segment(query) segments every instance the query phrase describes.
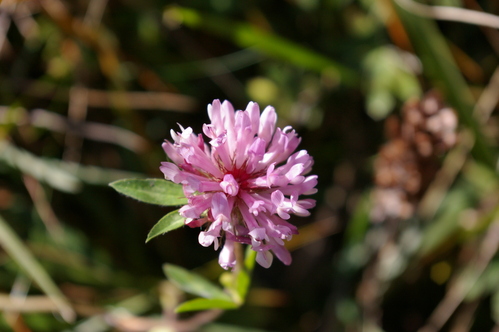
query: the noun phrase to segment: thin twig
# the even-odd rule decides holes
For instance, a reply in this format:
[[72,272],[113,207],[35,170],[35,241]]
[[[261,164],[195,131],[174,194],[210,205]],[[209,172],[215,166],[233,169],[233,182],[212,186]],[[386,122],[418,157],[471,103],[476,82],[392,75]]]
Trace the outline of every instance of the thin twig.
[[[1,310],[5,313],[5,320],[11,323],[8,324],[12,326],[22,323],[22,318],[20,314],[20,310],[17,310],[16,307],[23,306],[28,294],[31,283],[29,279],[22,274],[18,274],[11,288],[11,290],[8,296],[11,301],[12,306],[11,306],[5,310]],[[14,331],[18,331],[17,329],[13,327]],[[54,311],[58,311],[56,307]],[[21,331],[25,331],[24,329],[20,329]]]
[[132,332],[145,332],[162,328],[169,331],[184,332],[197,331],[202,326],[213,321],[220,316],[224,312],[221,310],[207,310],[209,311],[200,312],[189,318],[184,320],[179,320],[171,321],[164,318],[155,318],[141,317],[129,314],[112,314],[105,315],[105,320],[109,325],[118,329],[121,331]]
[[2,52],[2,48],[3,50],[4,45],[8,45],[7,34],[9,27],[11,23],[11,19],[8,14],[6,10],[0,10],[0,55]]
[[25,312],[53,312],[58,310],[58,307],[50,297],[42,295],[26,296],[21,302],[11,296],[6,294],[0,294],[0,311],[2,312],[6,311]]
[[[86,120],[88,104],[88,96],[87,89],[77,86],[73,86],[70,90],[69,96],[68,115],[68,120],[78,125]],[[65,147],[62,160],[68,161],[79,162],[81,157],[81,151],[83,144],[83,139],[73,131],[69,130],[66,134],[65,139]]]
[[[189,96],[170,92],[136,91],[128,91],[124,92],[100,90],[96,89],[88,89],[88,107],[99,108],[123,108],[137,110],[158,110],[184,112],[192,112],[197,106],[195,99]],[[64,102],[69,101],[69,89],[45,82],[31,81],[24,80],[18,82],[19,86],[28,87],[23,89],[23,93],[31,96]]]
[[[481,27],[481,29],[485,36],[489,42],[493,50],[495,51],[496,55],[499,55],[499,31],[496,30],[492,28],[486,27]],[[464,5],[473,10],[479,11],[483,12],[483,10],[476,0],[464,0]]]
[[328,216],[330,217],[322,218],[318,219],[308,225],[304,226],[299,229],[300,236],[294,237],[285,244],[286,248],[291,251],[295,250],[300,248],[317,242],[341,231],[340,226],[335,216]]
[[39,28],[38,24],[34,18],[33,19],[33,14],[27,4],[22,2],[15,6],[15,10],[12,16],[13,21],[17,27],[22,36],[26,39],[31,39],[39,35]]
[[371,330],[377,331],[381,325],[381,319],[383,313],[381,303],[384,294],[387,288],[387,279],[385,275],[384,267],[391,264],[393,254],[400,250],[397,243],[399,219],[388,219],[384,231],[385,241],[378,249],[372,259],[364,270],[361,281],[357,289],[356,294],[358,301],[362,308],[364,321],[363,328],[366,332]]
[[119,87],[123,84],[119,76],[120,68],[120,62],[116,43],[110,40],[108,31],[104,32],[102,26],[99,29],[93,28],[83,23],[79,18],[74,18],[68,10],[63,2],[59,0],[39,0],[42,8],[50,19],[54,21],[64,33],[75,37],[93,49],[97,53],[101,71],[108,77],[108,79]]
[[179,36],[180,45],[185,52],[189,54],[195,54],[202,58],[208,58],[202,62],[200,62],[201,68],[215,84],[219,86],[227,95],[233,99],[240,99],[244,90],[243,84],[241,82],[224,63],[217,58],[213,58],[210,53],[189,35],[180,30],[175,31]]
[[475,106],[473,113],[476,118],[483,124],[487,122],[494,109],[497,105],[499,100],[499,67],[497,67],[494,72],[488,84],[483,91],[478,100]]
[[459,144],[450,151],[445,158],[442,166],[435,176],[433,181],[428,188],[419,203],[418,208],[418,214],[426,220],[431,220],[437,211],[448,192],[448,190],[463,167],[473,146],[473,137],[468,131],[462,131],[459,136]]
[[409,12],[417,15],[435,19],[453,21],[481,26],[484,26],[499,29],[499,17],[495,15],[462,8],[446,6],[431,6],[423,4],[410,0],[395,0],[396,3]]
[[91,0],[88,5],[86,14],[84,19],[84,23],[89,26],[91,27],[95,27],[100,25],[101,20],[108,2],[108,0]]
[[103,142],[119,145],[136,153],[141,153],[145,151],[150,144],[142,137],[129,130],[109,125],[92,122],[82,122],[76,123],[63,116],[57,114],[43,109],[35,109],[29,112],[21,108],[11,109],[6,106],[0,106],[0,124],[30,125],[40,128],[45,128],[52,131],[62,133],[71,132],[71,134],[88,139]]
[[464,304],[460,310],[456,314],[456,318],[452,326],[448,332],[469,332],[472,326],[475,316],[476,311],[481,301],[476,300],[472,302]]
[[47,230],[54,240],[59,241],[63,240],[63,230],[60,223],[47,198],[43,189],[38,180],[28,175],[24,175],[23,178],[25,186],[33,202],[35,208],[42,221],[47,229]]
[[482,274],[497,251],[499,247],[499,210],[496,210],[496,220],[491,224],[480,245],[474,259],[470,260],[473,262],[464,271],[458,275],[450,285],[446,294],[442,300],[435,309],[429,318],[426,325],[421,328],[418,332],[437,332],[444,326],[461,303]]
[[120,92],[89,89],[88,93],[89,101],[89,106],[96,107],[122,107],[134,109],[147,109],[170,110],[185,112],[190,112],[195,108],[196,103],[192,97],[190,97],[174,93],[164,92],[144,92],[136,91]]

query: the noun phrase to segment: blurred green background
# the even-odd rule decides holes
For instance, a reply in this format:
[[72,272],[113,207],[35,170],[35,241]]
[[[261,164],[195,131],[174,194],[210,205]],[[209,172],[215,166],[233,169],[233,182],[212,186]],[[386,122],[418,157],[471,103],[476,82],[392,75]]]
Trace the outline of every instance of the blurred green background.
[[[420,17],[389,0],[197,0],[176,2],[153,0],[2,0],[0,10],[0,331],[384,331],[499,331],[499,183],[497,167],[499,73],[499,33],[497,29]],[[174,307],[188,297],[165,279],[162,264],[177,264],[216,281],[222,271],[216,262],[218,253],[197,243],[198,229],[182,228],[144,244],[150,228],[171,209],[137,202],[116,193],[107,183],[123,178],[142,177],[161,178],[160,162],[166,160],[161,144],[179,124],[199,132],[207,118],[206,105],[216,99],[228,99],[238,109],[244,109],[250,100],[277,108],[280,126],[292,125],[302,138],[301,146],[315,158],[313,173],[319,175],[317,206],[310,217],[291,219],[302,231],[289,244],[294,260],[290,267],[276,261],[270,269],[256,268],[245,306],[235,311],[174,314]],[[388,153],[387,143],[401,137],[398,128],[405,125],[404,103],[438,89],[441,103],[452,106],[458,118],[457,143],[430,157],[420,157],[403,136],[405,148],[415,159],[401,161]],[[399,172],[399,167],[412,169],[426,184],[413,192],[391,185],[405,197],[406,214],[379,215],[379,190],[387,189],[378,179],[382,171]],[[499,14],[499,3],[491,0],[431,0],[427,4]],[[458,22],[467,15],[457,14],[452,17]],[[389,198],[389,208],[401,202]]]

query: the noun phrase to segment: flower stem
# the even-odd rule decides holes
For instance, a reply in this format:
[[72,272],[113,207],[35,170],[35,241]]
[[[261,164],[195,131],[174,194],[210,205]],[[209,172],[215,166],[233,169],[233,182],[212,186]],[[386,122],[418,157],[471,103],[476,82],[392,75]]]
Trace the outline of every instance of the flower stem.
[[243,246],[240,242],[235,242],[234,244],[234,248],[236,259],[236,264],[232,271],[235,277],[240,271],[245,270],[245,256],[243,250]]

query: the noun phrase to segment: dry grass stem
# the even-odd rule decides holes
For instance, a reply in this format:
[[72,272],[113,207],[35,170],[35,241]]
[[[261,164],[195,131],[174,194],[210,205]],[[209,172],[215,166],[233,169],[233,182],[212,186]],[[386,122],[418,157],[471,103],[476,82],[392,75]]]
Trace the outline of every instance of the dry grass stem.
[[497,67],[494,72],[488,84],[484,89],[479,98],[475,106],[473,113],[476,118],[483,124],[487,122],[498,103],[499,99],[499,67]]
[[93,122],[75,122],[65,117],[49,111],[41,109],[36,109],[29,112],[20,108],[15,109],[16,114],[9,114],[12,110],[5,106],[0,106],[0,124],[30,125],[35,127],[48,129],[48,130],[61,133],[70,133],[76,136],[92,140],[115,144],[121,146],[137,153],[143,153],[150,144],[145,139],[131,131],[119,127]]
[[28,175],[24,175],[23,178],[25,186],[33,202],[35,208],[50,235],[54,238],[53,239],[59,242],[63,240],[64,232],[62,228],[61,229],[61,224],[54,212],[47,198],[43,189],[38,180]]
[[396,3],[406,10],[416,15],[422,16],[439,20],[445,20],[471,24],[499,29],[499,17],[495,15],[461,8],[446,6],[432,6],[426,5],[410,0],[395,0]]
[[444,326],[454,313],[458,307],[463,301],[470,290],[493,258],[499,247],[499,219],[496,219],[488,229],[482,241],[475,254],[475,258],[471,260],[472,263],[464,269],[462,273],[458,274],[451,283],[444,298],[435,309],[429,318],[426,325],[419,330],[419,332],[437,332]]

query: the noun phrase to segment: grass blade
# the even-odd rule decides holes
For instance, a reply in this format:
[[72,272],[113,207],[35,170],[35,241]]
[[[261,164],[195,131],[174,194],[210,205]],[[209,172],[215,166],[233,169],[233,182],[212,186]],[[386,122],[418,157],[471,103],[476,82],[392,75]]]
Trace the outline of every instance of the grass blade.
[[432,80],[434,85],[442,90],[450,104],[455,108],[459,115],[460,121],[473,131],[475,139],[475,143],[472,153],[476,159],[484,163],[493,168],[495,167],[495,153],[487,143],[482,133],[482,129],[476,120],[472,115],[473,110],[474,100],[470,90],[463,76],[455,63],[454,59],[444,38],[437,27],[434,21],[422,17],[416,16],[406,11],[398,5],[394,4],[398,14],[408,34],[417,54],[422,61],[425,74]]
[[183,24],[191,28],[201,29],[228,39],[237,45],[242,48],[250,48],[271,57],[285,61],[300,67],[329,75],[333,78],[349,86],[353,86],[358,80],[358,76],[352,69],[348,68],[317,52],[272,33],[261,29],[250,24],[230,21],[221,17],[201,13],[193,9],[176,6],[172,6],[165,10],[163,17],[167,23],[178,24]]
[[62,318],[68,322],[73,322],[75,318],[75,313],[65,297],[51,278],[46,271],[38,262],[12,229],[2,217],[0,217],[0,244],[9,255],[31,278],[52,301],[56,305]]

